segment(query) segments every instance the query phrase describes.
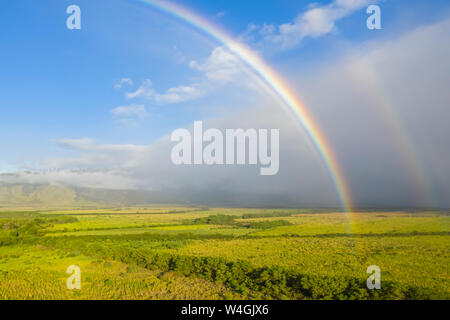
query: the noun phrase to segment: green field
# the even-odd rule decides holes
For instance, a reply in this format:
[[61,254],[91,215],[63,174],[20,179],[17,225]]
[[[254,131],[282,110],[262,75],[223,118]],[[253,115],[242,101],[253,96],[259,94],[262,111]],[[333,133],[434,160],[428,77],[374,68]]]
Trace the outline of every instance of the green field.
[[[0,299],[450,299],[450,216],[448,212],[396,212],[368,211],[348,214],[323,210],[291,209],[254,209],[159,207],[128,207],[128,208],[21,211],[0,212]],[[367,268],[372,264],[381,268],[381,290],[370,290],[366,288]],[[68,290],[66,268],[77,264],[81,270],[81,290]]]

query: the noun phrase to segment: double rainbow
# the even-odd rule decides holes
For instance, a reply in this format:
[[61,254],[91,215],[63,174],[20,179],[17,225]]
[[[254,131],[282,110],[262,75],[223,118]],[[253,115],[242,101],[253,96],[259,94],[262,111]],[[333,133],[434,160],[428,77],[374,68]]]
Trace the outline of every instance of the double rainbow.
[[270,89],[294,114],[315,146],[326,166],[332,179],[339,196],[343,209],[350,213],[352,206],[351,198],[342,173],[331,149],[320,129],[299,99],[293,93],[284,81],[261,57],[246,45],[236,40],[225,32],[193,11],[176,4],[167,1],[155,0],[136,0],[142,3],[149,5],[181,20],[203,32],[216,40],[247,64],[264,84],[266,88]]

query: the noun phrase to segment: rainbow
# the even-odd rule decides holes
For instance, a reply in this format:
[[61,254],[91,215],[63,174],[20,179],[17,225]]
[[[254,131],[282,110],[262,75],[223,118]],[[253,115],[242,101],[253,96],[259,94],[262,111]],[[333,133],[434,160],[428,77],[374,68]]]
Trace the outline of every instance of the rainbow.
[[284,106],[290,109],[294,114],[319,153],[325,164],[332,179],[339,196],[343,209],[348,212],[352,211],[353,207],[349,191],[347,187],[342,173],[331,149],[320,129],[314,121],[303,104],[296,97],[284,81],[261,57],[246,45],[236,40],[218,27],[196,13],[180,5],[171,2],[158,0],[135,0],[141,3],[149,5],[162,11],[183,21],[208,35],[216,40],[247,64],[269,89],[283,102]]
[[396,133],[393,137],[394,142],[404,159],[404,163],[408,164],[409,174],[413,181],[413,185],[416,189],[417,197],[419,197],[423,206],[433,207],[437,205],[432,192],[431,182],[430,180],[420,155],[410,134],[406,124],[396,110],[395,105],[395,101],[381,80],[378,71],[366,61],[362,61],[354,65],[354,72],[361,76],[372,91],[378,93],[374,96],[374,100],[377,104],[377,111],[381,114],[382,118]]

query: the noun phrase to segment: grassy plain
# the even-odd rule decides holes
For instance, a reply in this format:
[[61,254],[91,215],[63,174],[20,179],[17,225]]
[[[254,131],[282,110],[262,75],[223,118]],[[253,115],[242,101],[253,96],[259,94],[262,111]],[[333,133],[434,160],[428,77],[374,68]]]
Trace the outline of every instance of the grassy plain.
[[[248,209],[173,207],[142,207],[125,208],[24,211],[0,212],[0,299],[290,299],[450,299],[450,216],[448,212],[385,212],[377,211],[357,212],[348,214],[323,210],[289,209]],[[79,265],[82,272],[82,290],[69,290],[66,286],[66,268],[71,265]],[[381,268],[382,290],[368,290],[366,286],[366,268],[374,264]]]

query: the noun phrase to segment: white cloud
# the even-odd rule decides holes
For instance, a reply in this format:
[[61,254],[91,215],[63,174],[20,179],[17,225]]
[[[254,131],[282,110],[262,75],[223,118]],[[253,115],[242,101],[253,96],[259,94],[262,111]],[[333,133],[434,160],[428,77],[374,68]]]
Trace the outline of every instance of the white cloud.
[[240,59],[235,55],[223,47],[218,47],[213,50],[211,54],[204,63],[200,64],[196,61],[190,61],[190,67],[195,70],[203,72],[206,77],[209,81],[215,81],[224,83],[228,83],[236,79],[241,73],[244,68],[242,63]]
[[150,147],[146,146],[130,144],[99,144],[91,139],[62,139],[57,141],[57,145],[78,153],[76,157],[64,157],[43,159],[43,163],[44,167],[53,170],[61,170],[65,171],[78,170],[98,171],[106,172],[112,170],[118,172],[127,170],[136,166],[141,161],[140,159],[149,151]]
[[56,142],[60,146],[82,151],[91,151],[114,152],[141,152],[145,151],[148,147],[144,146],[140,146],[132,144],[98,144],[92,139],[85,138],[83,139],[61,139]]
[[57,141],[57,144],[62,147],[72,148],[80,150],[89,150],[95,147],[95,141],[91,139],[85,138],[83,139],[61,139]]
[[115,190],[133,189],[137,187],[133,180],[125,175],[123,171],[115,170],[50,170],[46,171],[21,171],[17,172],[13,175],[5,176],[1,176],[0,181],[8,183],[46,184],[57,184],[66,185],[89,188],[97,188]]
[[119,80],[114,86],[115,89],[121,89],[123,85],[127,84],[128,85],[133,86],[134,84],[132,79],[130,78],[123,78]]
[[121,106],[115,108],[111,110],[112,114],[118,117],[132,117],[143,118],[149,115],[144,105],[132,104],[131,105]]
[[335,0],[331,3],[323,6],[313,5],[306,11],[300,14],[291,22],[282,24],[278,26],[269,24],[265,24],[259,29],[252,25],[242,37],[250,41],[255,40],[255,31],[259,37],[262,37],[262,41],[275,45],[282,49],[288,49],[294,47],[300,43],[304,38],[309,37],[316,38],[330,33],[335,30],[335,25],[337,21],[346,17],[367,5],[376,3],[379,0]]
[[154,96],[154,100],[159,103],[165,104],[178,103],[190,100],[195,99],[203,95],[202,91],[197,84],[192,84],[190,85],[181,85],[177,87],[169,88],[166,92],[162,94],[156,93]]
[[13,174],[7,175],[0,175],[0,182],[15,183],[46,184],[61,184],[73,186],[93,188],[116,189],[135,189],[142,188],[142,183],[134,175],[136,168],[145,160],[142,160],[150,150],[149,146],[136,145],[132,144],[98,144],[92,139],[84,138],[86,139],[62,139],[57,141],[58,145],[74,152],[79,152],[76,156],[70,157],[50,158],[42,160],[41,168],[37,169],[29,168],[25,170],[20,170]]
[[142,83],[142,84],[136,91],[132,92],[127,92],[126,94],[126,98],[128,99],[139,98],[137,97],[151,98],[155,93],[155,91],[150,87],[152,87],[152,83],[150,79],[145,79]]
[[140,87],[134,92],[130,92],[126,93],[126,99],[142,98],[152,100],[158,103],[163,104],[167,104],[178,103],[198,98],[198,97],[202,96],[203,93],[198,84],[182,85],[176,87],[170,88],[163,93],[159,93],[152,88],[152,83],[150,79],[145,79]]
[[212,52],[210,56],[202,63],[195,61],[189,63],[190,68],[201,73],[201,77],[194,82],[188,84],[184,84],[174,87],[168,89],[162,93],[155,90],[150,79],[145,79],[137,90],[133,92],[126,92],[126,99],[142,98],[154,101],[160,104],[173,104],[200,98],[212,91],[217,89],[221,85],[232,83],[241,84],[248,88],[250,87],[249,82],[246,81],[248,72],[239,58],[223,47],[217,47]]

